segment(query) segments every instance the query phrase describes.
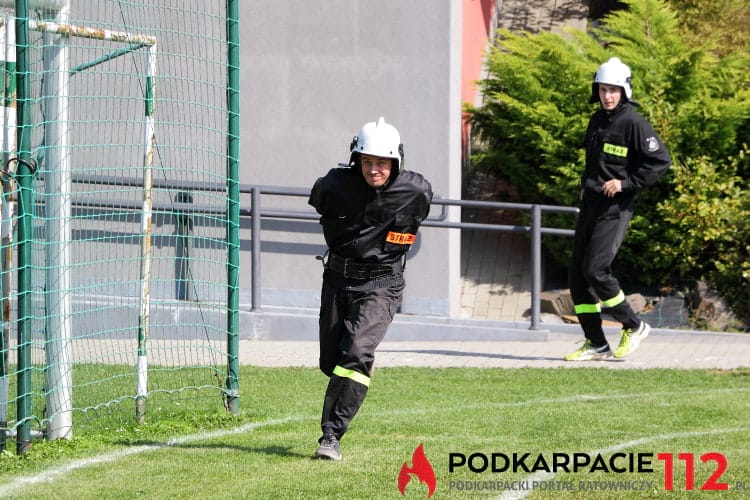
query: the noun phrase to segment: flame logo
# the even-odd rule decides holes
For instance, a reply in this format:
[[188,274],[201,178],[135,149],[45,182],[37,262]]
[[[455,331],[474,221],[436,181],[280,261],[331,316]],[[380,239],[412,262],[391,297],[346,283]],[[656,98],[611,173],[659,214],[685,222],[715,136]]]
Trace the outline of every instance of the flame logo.
[[434,470],[430,462],[424,452],[423,444],[420,444],[414,451],[412,457],[412,468],[406,462],[403,464],[398,477],[398,489],[404,497],[406,487],[412,479],[411,474],[413,474],[418,478],[420,482],[426,484],[428,491],[428,498],[434,494],[436,487],[436,478]]

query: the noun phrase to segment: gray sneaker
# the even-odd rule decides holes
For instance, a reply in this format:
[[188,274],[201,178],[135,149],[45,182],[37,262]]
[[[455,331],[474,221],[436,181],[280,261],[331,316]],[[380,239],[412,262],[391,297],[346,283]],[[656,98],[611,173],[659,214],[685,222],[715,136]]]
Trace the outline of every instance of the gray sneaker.
[[333,460],[337,461],[341,459],[340,445],[338,440],[332,433],[326,433],[319,441],[319,446],[316,451],[315,457],[320,459]]

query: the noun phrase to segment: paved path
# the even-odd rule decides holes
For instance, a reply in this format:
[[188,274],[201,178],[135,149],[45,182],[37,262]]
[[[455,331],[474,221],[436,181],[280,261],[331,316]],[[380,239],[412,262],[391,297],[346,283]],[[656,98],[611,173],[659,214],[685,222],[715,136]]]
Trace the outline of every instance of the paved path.
[[[479,230],[462,230],[461,273],[462,279],[461,302],[461,317],[487,320],[520,321],[527,319],[531,304],[531,283],[530,240],[526,234]],[[465,195],[466,199],[485,201],[520,202],[520,197],[516,189],[504,181],[487,174],[477,173],[472,176]],[[463,222],[504,225],[513,225],[519,223],[521,214],[517,211],[464,208],[462,214]]]
[[498,3],[500,9],[497,14],[499,27],[517,31],[539,32],[544,31],[560,31],[567,27],[574,27],[582,30],[586,30],[588,11],[587,2],[583,0],[504,0]]
[[[569,362],[562,360],[562,356],[577,349],[582,336],[571,333],[550,333],[546,341],[510,341],[476,342],[469,341],[383,342],[376,352],[376,367],[394,367],[401,366],[442,368],[449,367],[511,368],[530,367],[544,368],[565,367],[596,367],[616,369],[669,368],[698,369],[728,369],[745,367],[750,369],[750,334],[739,334],[654,330],[637,351],[624,360],[610,359],[603,361]],[[240,342],[240,363],[266,367],[301,366],[316,367],[318,358],[318,343],[313,341],[269,341],[248,340]],[[609,334],[609,339],[614,348],[620,337]]]
[[[524,234],[483,231],[463,231],[461,272],[463,280],[461,294],[461,317],[479,319],[509,321],[520,321],[526,318],[531,303],[530,245],[528,237]],[[584,0],[504,0],[497,3],[496,19],[498,28],[536,33],[543,31],[561,32],[569,27],[583,31],[587,29],[588,2]],[[506,183],[487,175],[475,174],[466,189],[463,199],[490,201],[522,202],[516,190]],[[514,211],[463,209],[463,221],[500,224],[514,224],[519,222],[519,213]]]

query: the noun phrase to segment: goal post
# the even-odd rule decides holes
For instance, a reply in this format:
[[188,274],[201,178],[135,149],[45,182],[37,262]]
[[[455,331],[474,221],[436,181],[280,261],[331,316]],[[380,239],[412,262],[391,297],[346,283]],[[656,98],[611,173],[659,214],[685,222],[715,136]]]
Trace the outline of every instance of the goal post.
[[[13,178],[3,175],[0,181],[2,196],[0,203],[0,353],[0,451],[5,450],[6,431],[8,424],[9,365],[9,344],[11,311],[10,306],[12,247],[15,205],[15,191]],[[2,67],[2,131],[0,148],[2,165],[7,165],[10,158],[16,155],[16,127],[17,123],[15,98],[16,94],[15,82],[16,66],[15,41],[15,27],[13,23],[0,22],[0,55]]]
[[[50,367],[44,374],[48,390],[46,398],[51,417],[46,429],[49,439],[72,438],[72,391],[71,340],[72,330],[71,319],[72,309],[70,293],[71,286],[70,271],[70,249],[66,242],[70,241],[72,208],[70,202],[72,191],[69,127],[69,52],[60,33],[51,32],[44,35],[44,56],[45,66],[50,69],[48,78],[44,79],[41,95],[48,101],[48,115],[56,118],[50,121],[45,134],[51,147],[46,157],[47,167],[47,188],[61,194],[50,201],[50,213],[59,215],[44,222],[49,243],[46,247],[46,260],[49,265],[46,271],[46,282],[58,284],[49,288],[45,298],[45,306],[48,313],[45,324],[49,342],[45,345],[46,358]],[[64,24],[68,21],[70,7],[66,6],[54,12],[54,21]],[[29,22],[29,30],[33,28]]]
[[[0,1],[0,7],[17,7],[5,21],[32,35],[16,44],[25,46],[29,67],[21,70],[33,88],[17,98],[31,110],[18,117],[18,152],[9,150],[10,139],[2,147],[9,156],[27,154],[38,167],[38,177],[27,175],[22,191],[29,197],[18,215],[18,241],[2,246],[19,254],[18,268],[10,264],[2,269],[3,277],[18,275],[16,318],[2,317],[6,341],[18,333],[17,345],[0,349],[8,364],[0,363],[0,425],[26,443],[29,423],[43,425],[46,438],[72,438],[75,415],[87,416],[134,402],[137,423],[145,421],[147,400],[155,394],[178,398],[189,392],[221,394],[220,405],[235,413],[239,408],[238,340],[239,240],[239,74],[237,1],[213,0],[200,7],[175,7],[165,0],[124,8],[117,0],[72,2],[80,11],[71,11],[67,1],[22,1],[34,11],[30,17],[18,15],[18,2]],[[4,411],[13,397],[7,393],[14,356],[17,364],[16,411]],[[164,36],[168,50],[156,75],[157,41]],[[9,304],[13,284],[2,285],[2,299]],[[178,258],[198,262],[175,271]],[[157,100],[156,81],[167,90]],[[174,293],[174,283],[191,293]],[[103,375],[89,379],[90,373],[102,369]],[[222,268],[227,280],[217,279]],[[140,170],[140,183],[132,177]],[[206,26],[186,26],[199,21]],[[5,222],[12,210],[2,213]]]
[[[56,22],[30,20],[28,26],[30,30],[59,36],[88,38],[96,40],[126,43],[132,45],[125,51],[118,51],[118,56],[144,46],[148,52],[146,67],[144,106],[144,119],[143,200],[141,214],[141,287],[136,372],[136,417],[139,423],[144,423],[148,388],[147,382],[148,360],[146,355],[149,324],[150,302],[153,164],[155,141],[154,110],[156,54],[157,42],[152,36],[77,26]],[[60,311],[60,305],[70,303],[67,299],[70,268],[67,247],[48,244],[48,270],[57,274],[47,280],[62,285],[52,294],[48,294],[47,306],[50,318],[58,319],[48,330],[47,361],[55,370],[47,370],[48,406],[52,415],[48,429],[51,438],[70,437],[73,425],[66,416],[72,411],[72,398],[70,394],[70,327],[58,321],[70,318],[69,308]],[[58,53],[66,49],[54,43],[47,43],[50,53],[51,73],[56,76],[43,95],[55,104],[49,112],[53,126],[50,136],[60,144],[48,144],[52,151],[65,153],[67,144],[67,96],[69,68],[67,55]],[[58,197],[64,204],[57,203],[50,209],[52,217],[48,221],[60,221],[64,226],[57,228],[48,226],[50,241],[57,244],[69,241],[70,229],[67,223],[71,215],[70,196]],[[47,160],[50,164],[47,188],[59,193],[70,192],[71,179],[66,157],[51,160],[48,155]],[[90,68],[96,62],[84,65]],[[106,61],[112,56],[101,58]]]

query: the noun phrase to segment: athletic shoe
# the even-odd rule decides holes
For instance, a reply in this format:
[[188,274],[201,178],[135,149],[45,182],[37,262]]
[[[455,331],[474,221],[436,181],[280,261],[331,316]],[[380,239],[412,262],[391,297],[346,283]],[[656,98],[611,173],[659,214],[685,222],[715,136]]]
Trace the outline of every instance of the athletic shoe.
[[644,339],[649,335],[651,328],[646,322],[641,321],[639,327],[634,331],[631,329],[623,329],[621,339],[619,345],[614,353],[614,358],[622,358],[630,354],[636,350],[643,339]]
[[572,353],[565,355],[564,360],[569,361],[601,360],[613,355],[608,343],[600,347],[594,347],[587,338],[581,348]]
[[341,456],[339,441],[332,433],[327,433],[319,440],[319,446],[317,449],[315,454],[316,458],[339,461],[342,457]]

